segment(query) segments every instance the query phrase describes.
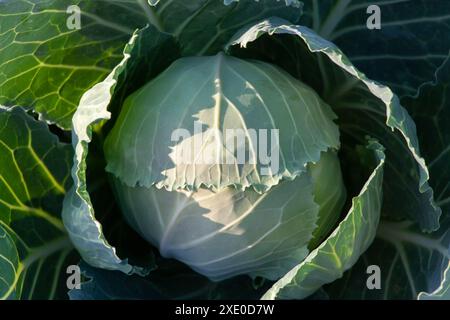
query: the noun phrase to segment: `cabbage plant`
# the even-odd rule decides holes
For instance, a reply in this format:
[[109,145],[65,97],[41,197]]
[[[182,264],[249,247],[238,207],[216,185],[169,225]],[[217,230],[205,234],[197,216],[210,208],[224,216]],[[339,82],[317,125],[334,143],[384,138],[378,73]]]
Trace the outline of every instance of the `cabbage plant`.
[[450,5],[422,0],[408,1],[371,3],[364,0],[339,1],[207,0],[36,1],[8,0],[0,2],[0,295],[1,299],[267,299],[449,299],[450,280],[450,163],[449,106],[450,43],[448,36]]

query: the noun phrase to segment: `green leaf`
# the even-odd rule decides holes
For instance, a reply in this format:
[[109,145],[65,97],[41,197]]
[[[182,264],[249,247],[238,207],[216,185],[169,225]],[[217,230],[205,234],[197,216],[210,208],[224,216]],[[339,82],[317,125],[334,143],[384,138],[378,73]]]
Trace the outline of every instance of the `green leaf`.
[[0,108],[0,179],[0,299],[49,299],[66,297],[65,281],[61,279],[67,264],[73,263],[72,246],[59,216],[65,191],[71,184],[69,177],[72,150],[70,145],[59,143],[58,138],[49,131],[47,125],[35,120],[20,108],[16,107],[11,109]]
[[[450,138],[448,124],[450,117],[450,104],[448,99],[450,92],[450,58],[438,69],[434,81],[422,85],[418,95],[414,97],[406,97],[401,101],[411,112],[416,122],[419,134],[419,139],[425,159],[430,163],[429,167],[431,179],[430,183],[437,196],[437,204],[441,206],[443,213],[440,220],[440,227],[437,231],[430,233],[423,233],[412,222],[406,221],[398,222],[382,221],[373,245],[354,268],[345,275],[343,279],[329,286],[326,290],[332,298],[343,299],[393,299],[444,298],[449,286],[448,267],[450,260],[450,200],[450,166]],[[366,270],[368,265],[379,265],[381,272],[381,290],[368,290],[363,279],[368,277]]]
[[[446,58],[450,49],[450,41],[446,41],[450,24],[450,2],[446,1],[412,0],[392,1],[388,0],[374,2],[369,0],[304,0],[304,15],[301,20],[301,24],[311,27],[320,35],[336,44],[360,70],[367,74],[369,78],[375,79],[387,85],[401,96],[415,94],[422,83],[432,80],[436,70]],[[367,10],[370,5],[376,5],[380,7],[381,29],[368,29],[366,24],[373,11],[367,14]]]
[[421,300],[450,300],[450,262],[447,267],[443,278],[441,284],[435,291],[430,294],[421,292],[418,297],[420,301]]
[[351,208],[346,216],[332,234],[301,263],[290,271],[273,285],[264,295],[261,299],[302,299],[312,294],[323,285],[342,277],[343,273],[354,265],[362,253],[367,249],[374,239],[381,211],[382,199],[383,168],[385,164],[385,157],[382,146],[374,141],[370,141],[368,149],[372,150],[378,161],[378,165],[368,179],[358,196],[353,198]]
[[[183,56],[204,55],[208,55],[215,54],[220,51],[234,33],[244,26],[272,16],[277,16],[288,20],[292,22],[297,22],[301,14],[301,8],[297,7],[288,7],[285,2],[270,0],[250,1],[246,0],[237,2],[233,1],[230,5],[224,5],[224,1],[218,0],[168,0],[166,1],[158,1],[155,12],[162,31],[169,32],[179,41]],[[297,1],[288,1],[290,4]],[[225,3],[231,3],[227,0]]]
[[437,195],[436,198],[437,203],[442,209],[445,215],[450,215],[450,129],[448,124],[450,120],[450,54],[447,59],[437,71],[434,80],[421,86],[417,96],[409,97],[405,97],[402,101],[411,113],[417,125],[419,136],[419,142],[421,143],[424,156],[428,163],[431,176],[430,182]]
[[390,262],[382,262],[378,265],[384,270],[383,299],[396,299],[403,298],[416,299],[421,291],[433,291],[441,285],[445,285],[444,273],[450,261],[450,218],[445,216],[441,220],[441,227],[438,231],[431,234],[426,234],[422,233],[406,221],[402,222],[384,222],[381,224],[377,234],[377,243],[376,247],[384,246],[383,250],[376,253],[372,251],[368,252],[368,257],[364,260],[375,265],[377,261],[370,254],[380,257],[380,253],[383,253],[383,258]]
[[[403,102],[409,109],[417,124],[418,129],[420,133],[419,139],[423,147],[424,156],[430,164],[429,167],[431,175],[431,184],[437,195],[437,204],[443,209],[443,215],[442,220],[446,224],[441,227],[441,232],[447,232],[448,238],[441,237],[441,242],[447,249],[446,259],[443,260],[440,276],[441,282],[439,286],[433,285],[428,287],[428,291],[433,291],[432,295],[424,293],[419,294],[420,299],[444,298],[449,299],[450,277],[449,269],[450,261],[450,170],[449,164],[450,162],[450,131],[448,124],[450,117],[450,56],[449,55],[442,65],[437,71],[434,80],[421,86],[418,95],[414,97],[406,97]],[[448,264],[445,268],[445,260]]]
[[[363,144],[367,135],[378,139],[386,149],[387,161],[384,183],[384,198],[383,215],[387,215],[392,219],[401,219],[408,217],[418,223],[425,230],[436,230],[439,226],[438,219],[442,210],[434,204],[433,191],[428,184],[429,174],[425,161],[420,155],[419,146],[415,125],[409,115],[389,88],[369,79],[355,68],[344,54],[332,43],[327,41],[306,27],[292,25],[285,21],[277,18],[272,18],[241,30],[228,45],[228,51],[241,57],[256,58],[277,64],[315,89],[326,103],[330,105],[337,116],[344,148],[353,144]],[[397,201],[400,193],[404,201]]]
[[[74,186],[66,197],[62,214],[65,226],[75,246],[85,261],[93,266],[113,270],[119,270],[126,273],[134,273],[143,274],[147,272],[145,268],[131,266],[127,261],[118,257],[115,248],[110,245],[104,236],[102,228],[96,217],[86,185],[86,160],[88,156],[88,147],[91,140],[93,127],[96,123],[111,118],[108,108],[114,99],[111,108],[120,106],[123,98],[128,90],[133,90],[134,85],[138,85],[140,81],[146,81],[148,77],[156,75],[171,62],[178,51],[171,37],[158,31],[153,27],[147,27],[134,34],[123,52],[123,58],[120,64],[115,67],[105,80],[97,84],[85,93],[82,98],[73,119],[73,146],[75,150],[75,160],[72,172],[72,177],[75,182]],[[139,76],[140,80],[134,83],[133,78]]]
[[[66,0],[30,1],[20,0],[0,1],[0,104],[8,106],[19,105],[27,109],[31,109],[40,114],[41,118],[65,129],[70,129],[72,116],[83,93],[98,82],[104,79],[120,61],[123,47],[136,27],[145,25],[147,21],[146,11],[142,9],[142,3],[133,0],[109,1]],[[67,27],[77,12],[69,9],[76,5],[80,10],[80,29]],[[144,8],[149,7],[147,3],[143,2]]]
[[429,166],[431,177],[430,183],[437,195],[436,201],[443,211],[441,233],[447,232],[448,238],[441,237],[440,240],[442,245],[447,249],[446,256],[443,260],[441,271],[437,271],[438,277],[441,281],[438,287],[434,282],[426,288],[433,294],[427,294],[423,293],[419,294],[419,298],[430,298],[449,299],[450,276],[449,272],[450,258],[450,147],[450,130],[448,124],[450,117],[450,54],[436,72],[434,80],[423,85],[419,88],[418,95],[413,97],[406,97],[402,101],[411,113],[417,124],[418,130],[420,133],[419,140],[423,148],[424,157],[430,165]]
[[[326,291],[332,299],[416,299],[421,292],[432,292],[440,287],[445,288],[449,281],[444,279],[444,271],[448,265],[450,256],[449,252],[450,244],[450,220],[441,218],[441,228],[437,231],[430,234],[423,233],[409,221],[395,222],[381,221],[374,243],[353,268],[345,274],[343,278],[327,287]],[[366,284],[366,280],[369,276],[366,269],[373,264],[380,268],[381,288],[369,290]]]
[[6,232],[6,229],[0,224],[0,292],[2,300],[9,298],[15,298],[16,296],[20,296],[21,293],[19,288],[17,288],[19,283],[20,275],[22,267],[21,267],[19,254],[17,250],[16,245],[10,234]]

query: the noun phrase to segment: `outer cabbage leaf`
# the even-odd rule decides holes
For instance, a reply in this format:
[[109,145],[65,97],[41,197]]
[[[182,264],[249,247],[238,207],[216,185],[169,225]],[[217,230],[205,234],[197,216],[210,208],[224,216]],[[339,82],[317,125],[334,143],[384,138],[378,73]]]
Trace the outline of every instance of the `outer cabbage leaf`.
[[450,300],[450,264],[449,262],[445,271],[444,276],[440,285],[436,290],[430,293],[427,293],[421,292],[418,297],[419,300]]
[[[450,121],[450,57],[448,54],[446,59],[440,68],[436,72],[434,80],[423,85],[419,88],[418,96],[410,97],[406,97],[403,101],[406,107],[410,110],[420,132],[419,139],[421,143],[425,158],[430,165],[429,166],[431,177],[431,184],[437,195],[436,199],[437,203],[443,210],[443,214],[441,221],[440,253],[442,256],[441,271],[437,270],[435,274],[428,277],[430,279],[428,287],[423,289],[430,292],[430,294],[422,293],[419,294],[419,299],[450,299],[450,178],[450,130],[448,126],[448,121]],[[440,280],[440,285],[435,283]]]
[[[448,279],[443,276],[449,263],[450,225],[448,217],[441,221],[441,228],[437,231],[430,234],[421,232],[412,222],[408,221],[397,222],[381,221],[377,235],[373,244],[350,271],[346,272],[343,278],[324,288],[331,299],[416,299],[422,296],[427,296],[426,292],[432,293],[436,290],[436,297],[449,288]],[[377,265],[380,269],[380,288],[369,290],[366,284],[366,280],[369,276],[367,267]]]
[[446,60],[436,72],[434,80],[421,86],[419,91],[416,96],[405,97],[402,101],[411,113],[417,125],[419,136],[419,141],[423,147],[424,156],[429,164],[429,169],[431,174],[431,178],[430,182],[436,193],[436,201],[443,211],[443,219],[450,215],[450,130],[448,124],[450,120],[450,55],[448,55]]
[[[419,139],[425,157],[428,163],[431,176],[430,183],[437,195],[437,204],[441,206],[443,213],[440,220],[440,227],[437,231],[430,233],[424,233],[410,221],[395,222],[389,221],[382,221],[373,245],[362,258],[360,262],[339,281],[329,286],[327,290],[331,298],[348,299],[444,299],[448,293],[449,284],[448,267],[450,260],[450,196],[450,147],[450,137],[448,133],[448,119],[450,119],[450,106],[448,98],[450,93],[450,63],[448,59],[438,70],[433,81],[425,84],[421,87],[417,96],[404,98],[402,102],[411,112],[418,127]],[[361,278],[367,277],[366,269],[370,265],[379,265],[381,272],[381,290],[368,290]]]
[[[147,27],[133,35],[129,43],[124,50],[124,56],[122,61],[105,80],[97,84],[84,94],[73,119],[73,145],[75,150],[74,163],[72,174],[75,184],[71,191],[66,197],[64,204],[63,216],[64,224],[75,246],[85,261],[94,266],[114,270],[118,270],[128,273],[136,272],[141,274],[147,272],[141,268],[132,266],[117,256],[115,248],[111,246],[105,238],[100,224],[96,219],[86,184],[86,158],[88,154],[88,145],[91,140],[93,125],[99,121],[109,119],[110,115],[107,109],[113,96],[119,101],[128,87],[133,83],[132,78],[146,65],[150,65],[145,73],[139,73],[140,78],[159,73],[177,53],[177,48],[170,36],[162,34],[152,27]],[[161,53],[166,51],[172,54]],[[140,81],[136,81],[137,86]]]
[[[42,119],[54,123],[65,129],[70,129],[72,116],[84,92],[98,82],[104,79],[122,58],[121,53],[124,46],[137,26],[143,27],[148,19],[140,1],[128,0],[100,1],[69,0],[31,1],[17,0],[0,1],[0,103],[7,106],[19,105],[27,109],[31,109],[40,114]],[[80,29],[67,27],[76,17],[80,13]],[[148,4],[143,2],[144,6],[149,8]],[[76,11],[75,6],[79,8],[80,12]]]
[[[235,32],[247,25],[272,16],[277,16],[288,20],[292,22],[297,22],[301,14],[301,7],[286,6],[285,1],[265,0],[255,1],[251,0],[247,0],[236,2],[225,1],[228,5],[224,5],[224,1],[217,0],[167,0],[157,2],[154,13],[157,18],[157,24],[162,31],[170,33],[177,39],[180,44],[183,56],[204,55],[211,55],[221,51],[224,45]],[[298,1],[288,1],[291,3]]]
[[59,143],[58,138],[49,131],[47,125],[35,120],[20,108],[16,107],[11,109],[0,108],[0,268],[0,299],[55,299],[67,298],[64,275],[66,266],[75,262],[73,248],[60,218],[60,212],[64,195],[71,182],[69,178],[69,171],[72,153],[70,145]]
[[304,261],[295,267],[279,280],[263,295],[262,299],[302,299],[312,294],[323,285],[342,277],[343,273],[354,265],[361,255],[371,244],[375,236],[380,216],[382,201],[383,168],[385,164],[385,157],[382,146],[372,140],[368,146],[377,159],[378,164],[363,187],[359,195],[353,198],[351,208],[346,216],[339,225],[332,233],[320,246],[310,253]]
[[[434,73],[446,58],[450,49],[450,41],[446,41],[450,24],[450,2],[443,0],[439,1],[419,0],[402,0],[398,1],[384,0],[380,1],[360,0],[303,0],[304,6],[304,13],[300,23],[313,29],[320,35],[336,44],[360,70],[364,72],[371,78],[379,81],[387,85],[401,96],[416,94],[420,85],[433,79]],[[368,29],[366,24],[368,19],[374,14],[373,5],[377,5],[380,9],[380,15],[381,29]]]
[[[389,88],[369,79],[355,68],[344,54],[332,43],[325,40],[308,28],[294,25],[277,18],[272,18],[241,30],[228,45],[228,49],[234,54],[243,57],[256,57],[283,67],[292,74],[314,88],[325,102],[329,104],[338,116],[338,122],[344,146],[363,142],[366,135],[377,138],[386,149],[387,163],[383,189],[384,199],[383,215],[388,215],[392,219],[401,219],[408,217],[418,223],[423,230],[436,230],[439,226],[438,219],[442,211],[436,205],[433,198],[433,192],[428,183],[429,173],[424,160],[420,155],[415,124]],[[397,201],[400,193],[404,201]],[[236,48],[237,45],[248,48],[242,49]]]

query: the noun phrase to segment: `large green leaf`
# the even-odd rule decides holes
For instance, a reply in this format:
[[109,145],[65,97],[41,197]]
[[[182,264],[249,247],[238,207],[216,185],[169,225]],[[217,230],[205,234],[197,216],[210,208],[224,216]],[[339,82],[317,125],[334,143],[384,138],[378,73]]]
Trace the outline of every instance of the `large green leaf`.
[[323,285],[342,277],[343,273],[354,265],[360,256],[371,244],[375,236],[381,211],[382,199],[383,168],[385,164],[385,157],[382,146],[372,140],[368,146],[379,162],[357,197],[353,198],[351,208],[346,216],[332,234],[301,263],[290,271],[273,285],[264,295],[261,299],[302,299],[312,294]]
[[[56,124],[65,129],[70,129],[72,116],[83,93],[98,82],[104,79],[122,58],[121,53],[124,46],[137,26],[143,26],[147,21],[146,9],[151,10],[150,6],[144,1],[130,0],[98,1],[78,0],[51,0],[43,1],[8,0],[0,2],[0,103],[8,106],[19,105],[39,113],[43,119]],[[75,5],[81,10],[81,29],[68,28],[67,24],[74,12],[67,9]]]
[[424,156],[430,164],[429,167],[431,175],[431,184],[437,195],[436,201],[443,211],[441,233],[446,233],[448,238],[440,237],[441,244],[444,248],[442,265],[441,270],[437,270],[433,276],[442,281],[438,287],[434,282],[428,286],[429,295],[424,293],[418,296],[421,298],[429,298],[450,299],[449,293],[450,291],[450,164],[450,129],[448,125],[450,118],[450,54],[441,66],[437,71],[434,80],[421,86],[418,95],[414,97],[406,97],[403,102],[409,109],[417,124],[419,132],[419,139],[423,148]]
[[[414,94],[422,83],[432,80],[435,71],[446,58],[450,48],[450,41],[448,41],[448,31],[450,27],[450,2],[445,0],[402,0],[398,1],[386,0],[377,1],[363,0],[303,0],[305,13],[301,20],[301,24],[311,27],[320,35],[336,44],[360,70],[364,72],[371,78],[382,82],[387,85],[399,95]],[[367,29],[366,22],[373,12],[367,13],[367,8],[372,5],[379,5],[381,16],[381,29]]]
[[[301,5],[295,1],[287,1],[263,0],[257,1],[247,0],[236,2],[237,1],[205,0],[165,0],[157,2],[155,13],[158,18],[160,30],[171,33],[179,41],[183,56],[215,54],[222,49],[224,45],[234,33],[244,26],[272,16],[277,16],[288,20],[294,23],[297,22],[301,14]],[[298,4],[294,6],[287,6],[288,5]]]
[[434,80],[421,86],[417,96],[410,97],[406,97],[401,101],[408,109],[411,113],[416,123],[419,134],[419,138],[425,158],[429,164],[429,168],[431,176],[430,183],[435,191],[437,204],[441,207],[445,215],[450,215],[450,130],[449,126],[450,118],[450,54],[447,59],[437,71]]
[[0,108],[0,268],[0,299],[49,299],[66,297],[65,280],[60,278],[65,274],[65,267],[71,261],[70,256],[73,248],[59,216],[65,191],[71,184],[69,177],[72,148],[68,145],[59,143],[57,137],[50,133],[46,124],[36,121],[21,109],[16,107],[11,109]]
[[[382,221],[374,243],[356,266],[350,271],[346,273],[343,279],[326,289],[332,298],[361,299],[403,299],[432,298],[437,299],[446,297],[450,284],[448,273],[448,268],[450,261],[450,200],[450,147],[450,136],[448,126],[448,122],[450,118],[450,58],[445,63],[438,69],[434,81],[425,84],[421,87],[418,95],[414,97],[407,97],[402,100],[403,104],[410,110],[417,124],[419,136],[424,156],[430,164],[429,168],[431,176],[430,183],[437,196],[437,202],[443,210],[439,230],[431,233],[424,233],[408,221],[396,222]],[[369,265],[379,265],[381,272],[381,290],[368,290],[364,283],[361,279],[367,277],[366,270]]]
[[94,266],[111,270],[118,270],[128,273],[145,273],[145,269],[131,266],[128,261],[119,258],[114,247],[109,244],[104,235],[100,224],[96,218],[86,183],[86,159],[88,155],[88,146],[91,139],[94,124],[111,117],[108,108],[114,95],[116,104],[120,104],[123,97],[133,82],[133,77],[139,76],[141,81],[145,81],[145,76],[151,77],[157,74],[173,60],[178,51],[171,37],[158,31],[153,27],[146,27],[133,35],[128,44],[124,49],[122,62],[111,72],[105,80],[97,84],[83,95],[73,119],[74,129],[74,139],[73,144],[75,151],[74,163],[72,174],[75,184],[64,201],[63,217],[64,223],[75,246],[85,261]]
[[[351,144],[363,144],[367,135],[377,138],[386,149],[387,161],[385,170],[383,214],[397,220],[408,217],[417,222],[425,230],[436,230],[439,225],[438,221],[441,211],[434,202],[433,191],[428,184],[429,174],[424,159],[420,156],[418,140],[415,125],[409,115],[389,88],[369,79],[355,68],[344,54],[332,43],[327,41],[306,27],[292,25],[282,19],[272,18],[241,30],[230,44],[228,48],[231,52],[242,57],[259,58],[277,64],[315,89],[324,101],[328,103],[337,115],[344,153]],[[402,195],[403,201],[398,201],[398,196]]]
[[[430,164],[429,167],[431,175],[431,184],[437,195],[437,204],[442,207],[443,212],[441,232],[442,235],[438,239],[441,250],[442,262],[434,274],[427,276],[431,280],[427,289],[430,294],[423,293],[419,294],[419,299],[449,299],[450,285],[450,165],[450,130],[447,123],[450,119],[450,56],[448,56],[442,65],[437,71],[434,80],[421,86],[418,95],[414,97],[406,97],[403,102],[410,110],[417,124],[418,129],[420,133],[419,139],[423,147],[424,156]],[[441,282],[438,287],[436,283],[439,279]],[[437,234],[432,236],[436,238]]]

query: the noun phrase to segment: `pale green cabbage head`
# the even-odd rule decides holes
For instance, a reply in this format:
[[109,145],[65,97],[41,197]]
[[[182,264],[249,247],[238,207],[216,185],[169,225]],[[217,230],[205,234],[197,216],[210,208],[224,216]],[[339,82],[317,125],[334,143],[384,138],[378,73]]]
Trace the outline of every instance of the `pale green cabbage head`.
[[[178,259],[212,280],[220,280],[242,274],[264,277],[273,280],[278,279],[306,257],[334,227],[339,217],[346,196],[337,152],[339,148],[339,131],[334,121],[337,117],[312,89],[276,66],[253,60],[243,60],[220,53],[216,56],[184,58],[177,60],[163,73],[127,98],[120,115],[105,142],[107,169],[111,174],[114,188],[125,218],[138,233],[158,248],[162,256]],[[228,132],[244,132],[243,144],[237,137],[227,135]],[[266,132],[266,143],[260,143],[264,135],[255,137],[252,133]],[[193,133],[190,137],[180,137],[180,130]],[[246,150],[244,161],[239,157],[240,147]]]

